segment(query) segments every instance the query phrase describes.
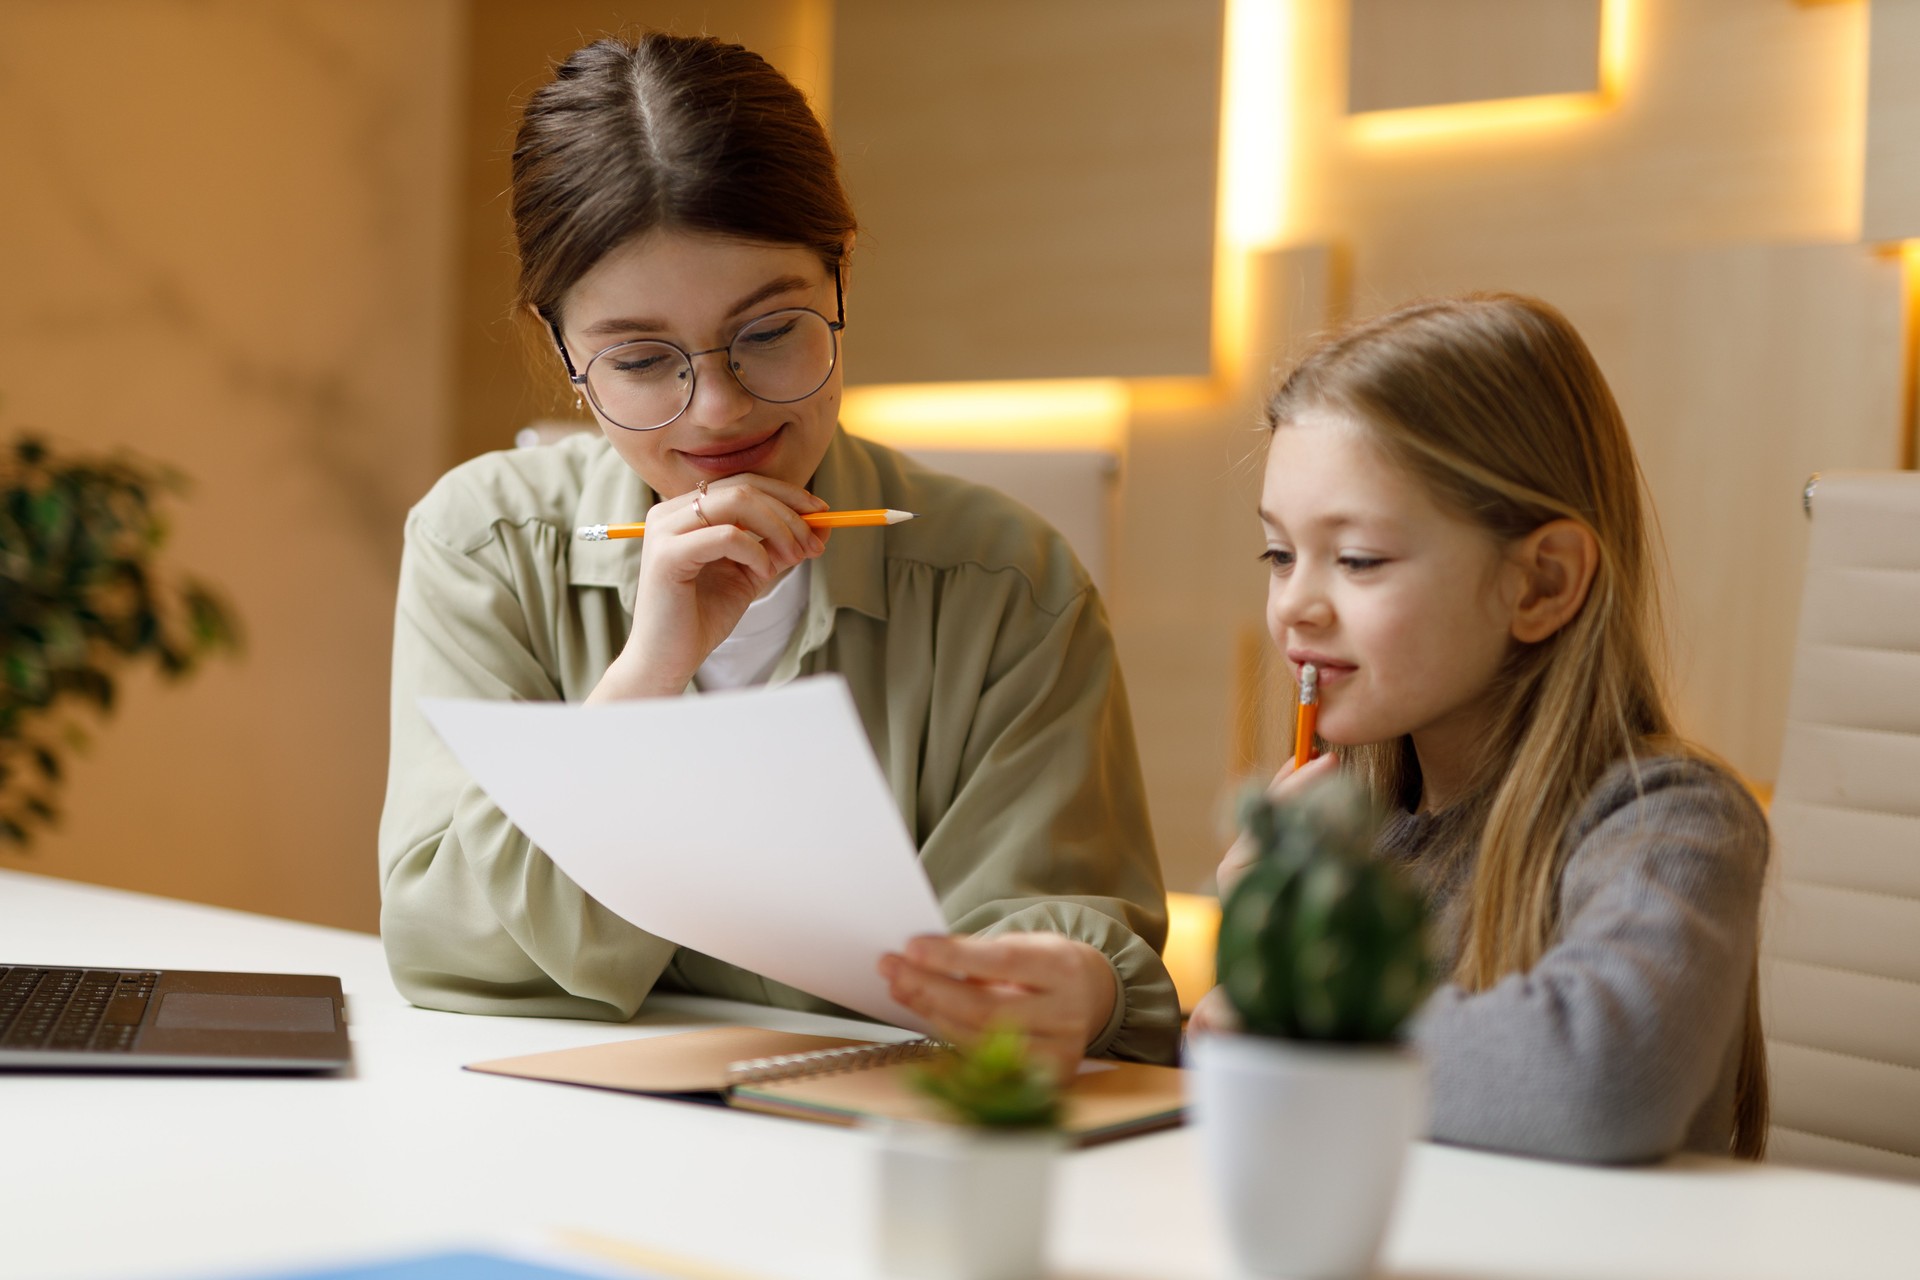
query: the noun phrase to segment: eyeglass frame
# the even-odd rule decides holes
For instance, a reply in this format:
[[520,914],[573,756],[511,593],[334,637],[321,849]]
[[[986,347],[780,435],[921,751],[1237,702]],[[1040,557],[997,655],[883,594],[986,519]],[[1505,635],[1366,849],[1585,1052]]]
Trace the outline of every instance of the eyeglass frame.
[[[698,381],[698,369],[694,361],[699,356],[729,351],[741,332],[768,316],[790,311],[804,311],[815,315],[828,325],[832,341],[832,359],[820,383],[806,394],[790,400],[771,400],[757,394],[740,379],[731,361],[726,362],[727,371],[736,384],[751,397],[764,403],[777,404],[798,403],[817,393],[830,377],[838,362],[838,337],[845,327],[843,278],[837,266],[834,271],[837,319],[832,320],[810,307],[778,308],[743,322],[726,345],[690,352],[667,339],[629,339],[611,344],[594,353],[576,373],[557,321],[543,315],[567,372],[568,382],[583,392],[607,421],[624,430],[639,432],[660,430],[678,420],[692,404]],[[651,342],[674,349],[686,360],[691,376],[685,403],[673,417],[653,427],[629,427],[606,414],[588,382],[588,376],[593,363],[608,352],[642,342]]]

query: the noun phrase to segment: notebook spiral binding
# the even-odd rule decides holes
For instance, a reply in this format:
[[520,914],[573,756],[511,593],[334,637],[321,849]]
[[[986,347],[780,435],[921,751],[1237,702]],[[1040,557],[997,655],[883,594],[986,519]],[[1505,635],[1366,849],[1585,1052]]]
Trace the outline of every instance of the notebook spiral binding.
[[728,1086],[797,1079],[884,1066],[899,1062],[926,1059],[949,1047],[937,1039],[923,1038],[904,1042],[850,1046],[745,1060],[729,1064],[726,1073]]

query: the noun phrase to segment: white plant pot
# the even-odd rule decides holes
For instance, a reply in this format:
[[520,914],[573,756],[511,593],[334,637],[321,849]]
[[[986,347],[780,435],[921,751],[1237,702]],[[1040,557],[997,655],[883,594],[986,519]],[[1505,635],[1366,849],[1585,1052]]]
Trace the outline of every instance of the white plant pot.
[[892,1280],[1029,1280],[1044,1274],[1052,1172],[1063,1141],[1055,1131],[985,1131],[968,1127],[903,1124],[876,1126],[877,1274]]
[[1189,1093],[1201,1147],[1236,1262],[1243,1271],[1256,1276],[1330,1278],[1364,1276],[1371,1268],[1393,1207],[1407,1150],[1426,1125],[1426,1076],[1420,1060],[1406,1047],[1336,1046],[1234,1034],[1196,1036],[1189,1049],[1194,1071]]

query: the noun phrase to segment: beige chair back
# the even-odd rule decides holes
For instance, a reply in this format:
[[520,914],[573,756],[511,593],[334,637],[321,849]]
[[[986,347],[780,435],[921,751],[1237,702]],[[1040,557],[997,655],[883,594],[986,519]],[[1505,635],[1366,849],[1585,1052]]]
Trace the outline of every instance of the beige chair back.
[[1773,1093],[1772,1160],[1920,1179],[1920,473],[1824,473],[1811,485],[1812,534],[1796,648],[1785,742],[1771,814],[1776,843],[1775,877],[1762,934],[1762,993]]

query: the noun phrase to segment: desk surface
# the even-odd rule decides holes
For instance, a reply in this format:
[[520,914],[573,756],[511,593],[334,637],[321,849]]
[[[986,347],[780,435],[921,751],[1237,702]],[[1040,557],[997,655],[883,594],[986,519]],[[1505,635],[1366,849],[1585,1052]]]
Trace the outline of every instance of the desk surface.
[[[328,972],[344,980],[358,1065],[351,1079],[0,1076],[0,1276],[49,1280],[233,1276],[435,1247],[588,1233],[766,1280],[869,1275],[871,1151],[867,1134],[808,1123],[461,1071],[465,1062],[739,1019],[792,1029],[853,1029],[861,1025],[692,998],[661,998],[630,1025],[464,1016],[413,1009],[393,989],[376,938],[0,870],[0,959],[18,963]],[[1385,1274],[1423,1277],[1920,1277],[1920,1186],[1690,1157],[1646,1170],[1591,1169],[1425,1145],[1416,1148],[1384,1259]],[[1228,1275],[1223,1244],[1197,1167],[1191,1130],[1177,1130],[1072,1154],[1062,1160],[1052,1248],[1056,1276],[1177,1280]]]

